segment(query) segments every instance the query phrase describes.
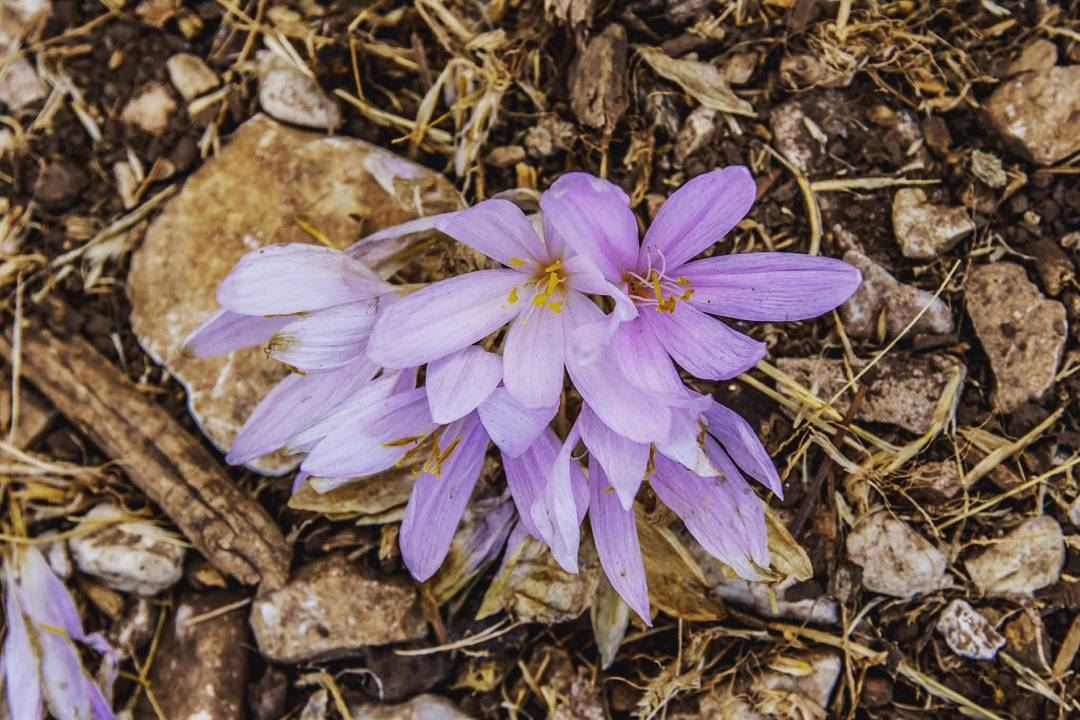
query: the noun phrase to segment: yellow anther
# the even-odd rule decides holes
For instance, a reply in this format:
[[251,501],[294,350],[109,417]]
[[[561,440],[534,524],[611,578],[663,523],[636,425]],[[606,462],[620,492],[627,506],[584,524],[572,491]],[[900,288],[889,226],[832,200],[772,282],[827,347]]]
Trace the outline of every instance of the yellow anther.
[[537,294],[533,299],[532,304],[535,306],[544,306],[547,302],[550,297],[550,294]]
[[511,290],[508,296],[508,302],[511,304],[515,304],[518,300],[518,289],[515,285]]
[[562,265],[561,259],[543,269],[545,273],[554,273],[561,269]]
[[546,284],[545,293],[550,296],[558,286],[560,279],[556,273],[552,273],[548,275]]
[[691,281],[684,277],[676,277],[676,283],[681,286],[685,286],[689,285]]
[[546,306],[556,313],[556,314],[560,314],[564,304],[564,301],[553,301],[546,303]]
[[508,260],[509,264],[515,267],[520,267],[526,264],[525,260],[515,257],[509,257]]
[[423,435],[416,435],[414,436],[409,436],[390,441],[383,443],[382,447],[402,447],[423,440],[425,436]]

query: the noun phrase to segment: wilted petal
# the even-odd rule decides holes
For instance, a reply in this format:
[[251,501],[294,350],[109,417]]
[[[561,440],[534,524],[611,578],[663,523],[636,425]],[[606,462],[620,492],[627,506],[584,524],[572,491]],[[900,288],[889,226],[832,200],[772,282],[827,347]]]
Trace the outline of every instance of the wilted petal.
[[578,553],[580,545],[580,525],[584,512],[578,514],[582,504],[579,499],[584,492],[584,504],[587,511],[588,491],[580,475],[574,473],[573,468],[578,465],[571,455],[580,437],[579,429],[575,424],[563,443],[548,474],[544,486],[533,502],[530,512],[533,525],[540,534],[540,538],[548,545],[556,562],[567,572],[574,573],[578,572]]
[[402,377],[405,373],[389,373],[361,385],[334,406],[328,408],[307,421],[288,438],[285,444],[285,450],[291,454],[307,452],[336,428],[347,425],[353,426],[369,417],[389,398],[405,391],[413,389],[414,385],[402,386]]
[[638,270],[642,271],[649,267],[664,268],[671,272],[722,238],[746,215],[755,200],[756,184],[748,169],[742,166],[731,166],[700,175],[686,183],[663,204],[645,235],[638,260]]
[[44,702],[38,672],[39,662],[30,637],[26,619],[21,612],[19,600],[16,596],[14,579],[9,574],[5,579],[5,606],[7,633],[3,644],[3,666],[7,703],[11,718],[25,718],[29,720],[38,720],[44,715]]
[[295,318],[275,332],[268,342],[267,352],[274,359],[302,370],[317,371],[339,367],[362,357],[376,318],[380,300],[375,299],[341,305],[317,311],[306,317]]
[[508,200],[490,199],[479,203],[467,209],[441,218],[435,225],[438,229],[456,240],[477,250],[508,267],[522,267],[523,263],[534,264],[547,256],[529,221],[519,208]]
[[709,432],[718,440],[727,453],[740,469],[763,484],[779,497],[783,499],[783,486],[772,459],[749,423],[737,413],[719,403],[713,402],[705,414]]
[[487,399],[499,384],[502,374],[502,358],[477,346],[470,346],[428,364],[425,383],[432,419],[438,424],[447,424],[463,417],[471,412]]
[[223,307],[234,312],[252,315],[283,315],[316,310],[374,297],[394,289],[364,265],[343,252],[323,246],[303,243],[267,245],[243,256],[217,288],[217,301]]
[[633,508],[626,508],[620,502],[596,458],[590,456],[589,481],[592,490],[589,515],[594,540],[601,565],[612,586],[629,606],[636,612],[645,624],[652,627],[645,573],[637,532]]
[[511,396],[506,387],[498,387],[478,408],[478,413],[489,435],[505,456],[516,457],[526,451],[551,421],[558,409],[558,404],[545,408],[527,408]]
[[560,445],[557,437],[550,428],[545,428],[525,450],[517,455],[512,456],[503,451],[502,460],[508,487],[518,512],[522,526],[535,538],[541,539],[540,533],[533,522],[530,510],[543,489],[548,475],[559,452]]
[[590,458],[594,458],[604,470],[607,481],[612,485],[623,508],[631,508],[637,491],[646,474],[650,453],[650,445],[646,443],[636,443],[612,431],[586,404],[582,406],[578,420],[583,440],[590,453]]
[[41,675],[42,687],[51,714],[58,720],[111,720],[114,716],[101,691],[82,666],[78,650],[71,640],[44,628],[36,635],[41,648]]
[[488,438],[477,416],[473,414],[444,429],[439,435],[439,447],[444,451],[453,446],[452,450],[438,472],[422,472],[417,479],[408,503],[400,530],[400,547],[404,564],[418,581],[423,582],[435,573],[445,558],[464,510],[482,469]]
[[719,474],[719,470],[713,465],[705,451],[706,430],[702,413],[697,408],[673,408],[671,431],[668,440],[655,443],[657,451],[699,475],[712,476]]
[[555,237],[591,261],[610,281],[621,282],[625,271],[633,269],[638,251],[638,228],[635,216],[630,209],[628,196],[617,186],[610,182],[585,173],[575,172],[561,175],[541,197],[541,202],[546,238]]
[[219,309],[210,316],[184,340],[183,352],[200,358],[218,355],[245,348],[264,345],[277,330],[293,318],[285,316],[267,317],[238,314],[224,309]]
[[535,408],[546,408],[558,404],[562,393],[564,372],[564,320],[562,315],[545,306],[532,305],[514,320],[508,331],[503,350],[503,382],[513,397],[526,407]]
[[861,282],[861,274],[858,269],[838,259],[783,252],[759,252],[713,257],[695,261],[679,269],[679,275],[689,281],[693,294],[689,302],[711,314],[739,319],[759,321],[791,321],[816,317],[839,306],[853,294]]
[[385,367],[398,368],[417,366],[445,356],[475,343],[501,327],[518,314],[531,299],[520,287],[525,276],[513,270],[485,270],[465,274],[441,281],[401,298],[381,312],[369,341],[368,354],[373,361]]
[[681,367],[696,377],[709,380],[724,380],[732,378],[753,367],[766,354],[766,345],[731,328],[718,319],[712,318],[686,303],[678,303],[673,313],[644,312],[642,316],[664,348]]
[[331,411],[334,407],[371,379],[379,369],[364,357],[348,365],[329,372],[305,375],[291,374],[276,385],[258,404],[234,439],[226,460],[231,464],[242,464],[283,447],[295,432]]

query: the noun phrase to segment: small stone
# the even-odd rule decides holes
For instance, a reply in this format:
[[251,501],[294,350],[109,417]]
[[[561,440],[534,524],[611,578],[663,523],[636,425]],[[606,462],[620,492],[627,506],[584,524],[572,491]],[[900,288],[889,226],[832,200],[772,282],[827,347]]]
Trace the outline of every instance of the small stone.
[[925,306],[931,306],[911,329],[911,333],[947,334],[955,330],[952,314],[947,304],[940,298],[935,299],[932,293],[900,282],[885,269],[858,250],[850,250],[842,258],[862,272],[863,282],[855,293],[839,310],[847,333],[854,337],[872,337],[876,335],[878,319],[883,309],[886,316],[885,321],[886,337],[893,338],[900,334]]
[[130,604],[120,621],[111,628],[109,634],[110,642],[126,656],[130,657],[134,652],[141,649],[149,643],[154,637],[159,617],[159,606],[155,601],[140,597]]
[[[856,416],[859,421],[894,424],[919,436],[928,431],[933,421],[935,409],[947,385],[957,373],[966,374],[966,367],[953,356],[944,353],[930,354],[895,353],[887,355],[878,362],[874,371],[863,379],[868,388],[863,404]],[[818,397],[829,399],[848,383],[844,361],[819,358],[779,358],[776,365],[805,387],[816,388]],[[832,405],[841,413],[845,413],[850,404],[851,393],[845,393]]]
[[931,116],[923,121],[921,128],[927,145],[941,155],[946,155],[950,150],[953,141],[948,126],[943,118],[939,116]]
[[620,25],[614,23],[607,26],[602,32],[591,39],[572,67],[569,79],[571,108],[579,122],[583,125],[611,133],[628,107],[627,75],[628,44],[626,30]]
[[964,600],[956,599],[951,602],[942,613],[935,629],[943,636],[951,650],[959,656],[977,660],[992,660],[1006,643],[1005,639],[985,617]]
[[1016,656],[1029,667],[1049,670],[1052,659],[1050,638],[1039,612],[1035,608],[1025,607],[1011,620],[1006,624],[1004,633],[1008,651]]
[[420,612],[417,594],[411,583],[397,577],[382,577],[357,565],[339,553],[315,561],[298,571],[295,578],[283,588],[261,597],[253,603],[250,621],[259,650],[263,656],[275,662],[292,663],[354,656],[370,645],[380,645],[417,639],[426,635],[426,625]]
[[1064,353],[1068,326],[1065,307],[1061,303],[1046,299],[1034,283],[1029,280],[1023,267],[1011,262],[996,262],[975,267],[969,272],[964,285],[967,310],[981,344],[989,359],[995,379],[994,404],[1004,412],[1012,412],[1028,401],[1041,399],[1053,387],[1058,366]]
[[786,88],[797,91],[818,87],[831,88],[849,87],[854,77],[856,68],[853,64],[840,67],[830,64],[817,54],[813,53],[786,54],[780,61],[780,79]]
[[125,161],[114,163],[113,171],[118,193],[125,209],[133,209],[137,204],[138,200],[136,194],[139,185],[139,181],[133,169],[129,163]]
[[85,172],[73,162],[61,158],[50,163],[39,176],[34,187],[34,200],[51,209],[58,210],[64,209],[74,203],[88,183],[89,179]]
[[892,705],[893,701],[893,684],[890,678],[883,676],[871,675],[864,680],[860,696],[860,700],[863,705],[870,708],[879,708]]
[[878,511],[865,516],[858,521],[846,539],[847,558],[863,568],[862,580],[864,587],[870,591],[905,599],[938,590],[946,585],[945,574],[947,561],[945,555],[908,525],[885,511]]
[[570,150],[577,138],[577,130],[573,124],[554,115],[543,115],[536,124],[527,130],[524,143],[529,156],[538,159],[550,157],[560,151]]
[[839,621],[839,607],[837,602],[823,594],[815,598],[806,598],[795,601],[787,600],[784,592],[797,582],[794,578],[789,577],[775,587],[759,582],[752,582],[736,578],[719,578],[714,580],[710,572],[711,567],[703,566],[708,580],[716,583],[712,588],[712,593],[727,603],[752,609],[756,613],[765,617],[789,619],[821,625],[836,625]]
[[1054,66],[1056,48],[1046,41],[1038,41],[1034,47],[1030,46],[1010,69],[1013,76],[1001,83],[983,106],[991,126],[1011,149],[1026,159],[1041,165],[1053,164],[1080,150],[1080,65]]
[[918,188],[901,188],[894,196],[892,206],[892,219],[895,237],[905,257],[926,260],[933,259],[950,250],[963,238],[975,231],[975,224],[964,207],[952,207],[930,204],[925,192]]
[[496,147],[489,151],[486,156],[486,162],[490,165],[497,168],[504,169],[525,161],[526,157],[526,152],[524,147],[519,145],[504,146]]
[[350,713],[353,718],[368,720],[470,720],[470,716],[463,712],[449,700],[432,694],[423,694],[405,703],[394,705],[384,705],[369,703],[350,707]]
[[1008,182],[1008,176],[1004,169],[1000,158],[993,154],[974,149],[971,155],[971,171],[975,176],[989,187],[995,189],[1004,188]]
[[0,104],[6,105],[12,110],[19,110],[46,98],[49,93],[49,87],[38,75],[34,67],[26,58],[16,57],[0,70]]
[[[289,128],[259,114],[238,128],[219,154],[202,164],[150,225],[138,250],[134,253],[126,287],[132,305],[131,324],[142,347],[186,388],[190,412],[210,440],[224,451],[260,398],[288,372],[277,363],[268,362],[261,348],[244,349],[225,356],[199,359],[183,354],[184,338],[217,308],[216,288],[238,259],[248,251],[270,243],[311,242],[312,238],[297,225],[294,218],[301,217],[343,247],[362,235],[414,219],[459,208],[458,193],[441,175],[358,139],[327,137]],[[270,455],[251,464],[256,470],[281,474],[295,465],[296,459]]]
[[[148,522],[125,521],[105,524],[90,532],[77,535],[68,540],[77,568],[83,572],[99,579],[110,588],[124,592],[130,592],[149,597],[172,587],[182,577],[183,563],[186,552],[179,538]],[[99,504],[87,513],[80,526],[92,526],[104,520],[127,514],[120,508],[110,504]]]
[[328,692],[324,689],[319,689],[309,697],[299,717],[299,720],[327,720],[330,701]]
[[1080,495],[1073,502],[1069,510],[1069,517],[1070,521],[1075,527],[1080,528]]
[[269,50],[262,50],[257,53],[259,84],[259,105],[266,113],[279,120],[310,128],[335,130],[340,124],[342,118],[340,108],[334,100],[327,96],[314,78],[302,72],[290,62]]
[[[828,705],[844,664],[839,655],[829,652],[812,652],[802,656],[789,658],[785,656],[774,658],[768,665],[769,669],[753,682],[752,687],[755,692],[770,691],[782,691],[795,694],[811,701],[824,712]],[[790,704],[798,708],[798,702]]]
[[1035,259],[1035,265],[1046,292],[1050,295],[1056,297],[1075,279],[1075,266],[1072,260],[1059,244],[1048,238],[1042,237],[1029,244],[1026,249],[1028,254],[1032,255]]
[[729,56],[723,65],[723,76],[730,85],[743,85],[749,82],[762,57],[757,52],[736,52]]
[[220,82],[218,75],[198,56],[190,53],[179,53],[169,58],[166,62],[166,67],[170,80],[185,100],[189,102],[218,86]]
[[681,163],[691,156],[695,154],[711,141],[716,131],[717,110],[701,106],[694,109],[687,117],[676,138],[674,153],[675,158]]
[[1028,520],[977,556],[964,562],[965,567],[972,580],[982,593],[989,595],[1010,595],[1029,596],[1036,590],[1058,582],[1065,559],[1064,537],[1060,525],[1051,517],[1042,515]]
[[142,87],[139,91],[125,106],[121,114],[121,120],[126,124],[137,127],[152,135],[160,135],[168,128],[170,119],[177,106],[176,102],[164,84],[153,82]]
[[279,720],[287,715],[286,708],[289,686],[288,677],[281,671],[271,665],[268,665],[259,680],[248,687],[248,712],[253,720]]

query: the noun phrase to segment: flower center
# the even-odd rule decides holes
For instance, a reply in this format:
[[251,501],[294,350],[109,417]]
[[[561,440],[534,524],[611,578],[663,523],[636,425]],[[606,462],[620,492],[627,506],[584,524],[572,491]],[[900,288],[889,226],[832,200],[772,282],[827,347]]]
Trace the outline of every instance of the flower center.
[[645,276],[634,272],[627,272],[624,276],[630,298],[639,306],[654,306],[659,313],[674,313],[678,302],[689,300],[694,292],[689,280],[683,277],[670,278],[662,270],[650,269]]
[[[536,286],[536,293],[532,299],[532,305],[539,307],[545,307],[556,313],[561,313],[565,300],[552,300],[556,295],[561,296],[561,288],[566,286],[567,281],[561,258],[546,266],[538,265],[532,279],[527,283]],[[507,299],[511,305],[518,301],[518,290],[516,286],[510,292]],[[512,257],[509,262],[515,266],[522,266],[525,262]]]

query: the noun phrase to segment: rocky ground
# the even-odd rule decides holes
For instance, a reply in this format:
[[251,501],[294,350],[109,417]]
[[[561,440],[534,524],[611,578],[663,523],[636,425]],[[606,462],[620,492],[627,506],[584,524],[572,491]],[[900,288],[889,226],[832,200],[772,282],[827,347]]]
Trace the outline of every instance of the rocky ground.
[[[4,302],[0,464],[4,543],[36,542],[75,594],[87,627],[102,631],[124,654],[115,707],[138,718],[444,718],[1073,717],[1080,713],[1080,486],[1076,480],[1080,206],[1080,5],[1056,3],[775,0],[553,0],[320,2],[316,0],[0,0],[0,288]],[[627,621],[586,546],[580,576],[565,576],[537,545],[501,558],[512,515],[494,461],[470,507],[445,569],[418,588],[397,558],[396,530],[412,480],[404,474],[319,495],[306,488],[290,498],[293,460],[275,455],[246,470],[226,467],[221,454],[256,401],[284,372],[258,350],[202,361],[183,355],[180,342],[214,306],[213,288],[243,252],[268,242],[324,242],[342,248],[374,230],[511,190],[525,206],[562,171],[582,168],[621,183],[643,221],[690,176],[729,163],[749,164],[759,183],[757,206],[716,252],[779,249],[841,257],[863,270],[864,286],[836,313],[812,323],[747,327],[771,352],[754,372],[709,390],[753,420],[783,474],[787,499],[773,503],[773,556],[787,578],[770,587],[731,579],[675,525],[643,523],[642,543],[659,614],[651,630]],[[408,252],[366,251],[382,272],[423,280],[477,266],[478,258],[437,238],[409,239]]]

